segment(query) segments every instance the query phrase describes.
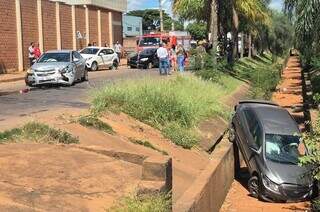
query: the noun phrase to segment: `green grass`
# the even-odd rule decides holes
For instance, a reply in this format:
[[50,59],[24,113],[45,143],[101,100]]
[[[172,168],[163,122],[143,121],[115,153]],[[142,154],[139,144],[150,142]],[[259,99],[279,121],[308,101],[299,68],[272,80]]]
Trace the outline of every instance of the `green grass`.
[[81,124],[83,126],[100,130],[109,134],[115,134],[115,133],[111,126],[103,122],[96,117],[91,115],[87,116],[81,116],[78,120],[79,124]]
[[181,76],[168,80],[144,79],[132,81],[127,81],[114,85],[109,85],[96,93],[92,102],[92,110],[94,114],[98,114],[107,110],[125,113],[162,131],[166,137],[170,139],[175,143],[186,148],[191,148],[198,143],[199,139],[195,130],[199,122],[209,117],[221,116],[227,118],[230,112],[220,102],[221,98],[231,94],[241,83],[241,82],[227,75],[222,75],[219,83],[208,82],[191,75],[189,76]]
[[148,148],[150,148],[163,154],[164,155],[168,155],[168,153],[167,152],[156,147],[151,143],[149,141],[143,140],[139,140],[131,138],[128,139],[132,142],[132,143],[144,146]]
[[266,54],[263,56],[258,56],[254,58],[250,59],[248,58],[244,58],[239,61],[234,65],[233,69],[238,76],[251,82],[251,90],[250,94],[251,98],[258,99],[270,99],[272,94],[274,91],[280,80],[280,71],[282,67],[283,59],[278,59],[274,62],[270,54]]
[[22,127],[20,128],[15,128],[7,131],[1,132],[0,133],[0,143],[16,143],[24,141],[30,141],[38,143],[50,143],[48,144],[57,143],[70,144],[75,143],[79,143],[79,142],[78,138],[74,137],[70,134],[64,131],[55,129],[50,127],[47,125],[36,122],[29,122]]
[[154,194],[152,195],[141,195],[139,196],[135,195],[127,197],[122,198],[118,203],[118,204],[106,211],[115,212],[170,212],[171,210],[171,199],[169,195],[163,194]]

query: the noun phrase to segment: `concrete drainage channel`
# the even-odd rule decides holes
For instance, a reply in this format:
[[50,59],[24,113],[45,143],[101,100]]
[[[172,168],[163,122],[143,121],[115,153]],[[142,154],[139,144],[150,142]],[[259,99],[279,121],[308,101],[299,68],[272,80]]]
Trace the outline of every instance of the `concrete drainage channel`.
[[218,211],[222,205],[234,179],[234,163],[235,165],[233,144],[229,142],[225,132],[222,137],[217,140],[217,141],[211,150],[214,150],[210,155],[212,159],[205,169],[182,196],[177,201],[173,206],[173,211],[177,212],[192,211]]
[[[173,207],[173,211],[178,212],[215,211],[213,212],[219,211],[222,206],[234,179],[235,171],[235,165],[242,161],[241,155],[236,154],[234,153],[239,153],[237,148],[236,148],[228,141],[226,131],[224,131],[211,148],[207,150],[212,159],[205,169],[182,196],[176,202]],[[311,130],[310,118],[310,109],[312,105],[312,88],[310,78],[310,73],[306,72],[302,72],[302,85],[303,105],[294,105],[292,108],[294,112],[303,112],[304,116],[304,122],[305,130],[307,131]]]

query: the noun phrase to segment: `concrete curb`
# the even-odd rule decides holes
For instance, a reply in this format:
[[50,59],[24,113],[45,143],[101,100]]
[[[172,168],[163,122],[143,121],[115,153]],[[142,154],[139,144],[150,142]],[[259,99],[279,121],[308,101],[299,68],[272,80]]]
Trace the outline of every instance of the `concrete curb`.
[[222,205],[234,179],[234,154],[233,145],[224,137],[219,146],[212,154],[212,160],[207,166],[183,195],[176,202],[173,207],[173,211],[178,212],[218,211]]
[[12,82],[21,81],[19,80],[24,80],[25,77],[23,76],[21,77],[16,77],[8,79],[1,79],[1,76],[0,79],[0,83]]
[[139,184],[137,193],[140,194],[154,193],[165,192],[170,192],[172,189],[172,171],[173,173],[172,164],[172,158],[165,156],[151,156],[147,157],[147,156],[134,153],[101,148],[96,146],[81,146],[73,145],[73,147],[80,149],[85,151],[92,152],[110,157],[116,158],[116,159],[136,164],[142,166],[141,182]]

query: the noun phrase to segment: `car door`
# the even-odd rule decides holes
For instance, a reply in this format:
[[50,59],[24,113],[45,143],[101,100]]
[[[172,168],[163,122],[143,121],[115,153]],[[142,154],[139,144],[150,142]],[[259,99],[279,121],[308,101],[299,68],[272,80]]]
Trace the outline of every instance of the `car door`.
[[111,49],[105,49],[106,53],[105,61],[105,65],[108,67],[111,67],[113,63],[114,57],[115,52]]
[[75,65],[75,79],[79,79],[83,76],[84,72],[85,66],[84,58],[80,55],[81,54],[75,51],[73,51],[73,61]]
[[247,161],[247,166],[248,166],[250,170],[255,170],[256,164],[255,159],[256,153],[255,153],[251,150],[250,146],[254,146],[258,149],[261,147],[262,131],[261,127],[257,118],[255,114],[252,110],[248,109],[245,109],[243,114],[245,118],[246,122],[246,126],[244,128],[244,134],[245,138],[244,139],[245,143],[243,144],[246,157]]
[[246,117],[244,113],[244,109],[238,109],[237,113],[235,115],[235,123],[234,121],[236,131],[238,138],[237,140],[239,149],[241,152],[244,159],[247,165],[249,163],[248,150],[246,146],[247,146],[247,134],[248,134],[246,129],[247,127],[247,122]]
[[104,59],[105,53],[104,49],[100,49],[96,55],[95,57],[96,57],[95,61],[96,61],[99,67],[104,66],[105,64]]

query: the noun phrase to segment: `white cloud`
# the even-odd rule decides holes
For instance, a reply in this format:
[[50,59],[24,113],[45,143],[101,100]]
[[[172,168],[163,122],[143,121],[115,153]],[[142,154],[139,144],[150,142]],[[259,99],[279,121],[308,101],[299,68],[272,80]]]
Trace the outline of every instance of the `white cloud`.
[[144,9],[143,6],[148,0],[128,0],[128,11],[142,9]]
[[[159,7],[159,0],[128,0],[128,11],[134,10],[149,9],[158,9]],[[165,11],[171,16],[172,16],[172,0],[162,0],[162,6]]]

